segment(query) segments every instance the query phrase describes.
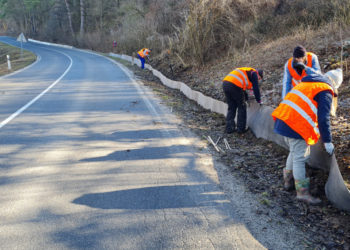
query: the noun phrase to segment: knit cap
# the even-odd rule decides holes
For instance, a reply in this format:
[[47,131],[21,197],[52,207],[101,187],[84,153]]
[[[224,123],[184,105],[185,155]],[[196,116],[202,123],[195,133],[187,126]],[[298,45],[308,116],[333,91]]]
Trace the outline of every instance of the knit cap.
[[301,58],[305,56],[306,54],[306,50],[303,46],[299,45],[296,47],[295,48],[293,53],[293,57],[296,58]]

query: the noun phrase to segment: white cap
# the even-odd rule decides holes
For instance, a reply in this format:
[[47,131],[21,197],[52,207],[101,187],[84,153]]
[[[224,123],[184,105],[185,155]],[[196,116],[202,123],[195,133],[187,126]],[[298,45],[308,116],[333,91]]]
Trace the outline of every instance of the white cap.
[[340,68],[333,70],[329,71],[326,73],[325,74],[329,79],[333,80],[334,88],[337,89],[340,87],[343,81],[343,72],[341,68]]

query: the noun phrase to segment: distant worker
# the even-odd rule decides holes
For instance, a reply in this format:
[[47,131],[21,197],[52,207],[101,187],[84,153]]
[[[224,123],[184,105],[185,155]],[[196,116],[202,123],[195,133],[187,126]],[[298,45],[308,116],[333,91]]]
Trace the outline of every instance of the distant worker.
[[[257,102],[261,104],[261,100],[259,86],[259,80],[262,80],[263,76],[263,71],[248,67],[243,67],[241,68],[237,68],[228,74],[223,80],[223,89],[226,99],[228,105],[228,109],[226,119],[226,127],[225,132],[229,134],[236,131],[239,133],[244,133],[249,129],[246,128],[247,112],[247,106],[246,102],[248,99],[248,95],[245,90],[253,89],[254,95]],[[235,121],[236,113],[238,113],[237,118],[237,129]]]
[[309,191],[310,179],[306,177],[305,164],[310,155],[310,145],[315,145],[321,136],[326,152],[331,156],[335,150],[332,141],[330,119],[330,114],[333,96],[336,96],[336,88],[335,84],[336,79],[318,74],[312,74],[302,78],[301,82],[290,91],[284,98],[277,108],[273,111],[272,116],[275,120],[274,131],[284,137],[285,141],[289,148],[289,154],[286,162],[286,166],[283,170],[284,187],[287,191],[293,189],[293,177],[298,200],[314,205],[320,204],[321,200],[311,195]]
[[321,73],[320,65],[318,59],[318,58],[315,54],[310,52],[306,52],[306,50],[303,46],[299,45],[294,48],[293,56],[286,63],[284,69],[284,73],[282,85],[283,89],[282,90],[282,100],[288,92],[300,82],[302,78],[308,75],[316,73]]
[[148,48],[144,48],[139,51],[138,52],[138,56],[141,62],[141,68],[144,69],[145,60],[146,56],[148,58],[151,51],[152,50],[146,49]]

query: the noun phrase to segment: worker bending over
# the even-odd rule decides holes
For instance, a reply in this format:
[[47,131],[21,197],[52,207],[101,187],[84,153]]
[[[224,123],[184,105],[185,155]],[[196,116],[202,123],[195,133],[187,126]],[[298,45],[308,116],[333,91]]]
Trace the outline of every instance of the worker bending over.
[[[262,80],[263,76],[263,71],[248,67],[244,67],[240,68],[237,68],[228,74],[223,80],[223,89],[226,99],[228,105],[228,109],[226,119],[226,126],[225,133],[232,133],[236,131],[239,133],[243,133],[247,131],[246,125],[247,115],[247,106],[246,102],[248,98],[246,91],[247,90],[253,89],[254,95],[257,102],[261,104],[261,100],[259,86],[259,80]],[[235,121],[236,113],[238,113],[237,118],[237,129]]]
[[318,59],[316,55],[310,52],[306,52],[306,50],[303,46],[299,45],[294,49],[293,56],[286,63],[284,69],[284,73],[282,85],[282,100],[290,90],[298,84],[299,84],[302,78],[308,75],[316,73],[321,73],[320,65]]
[[326,151],[329,155],[333,155],[334,147],[332,143],[330,120],[330,114],[333,96],[335,96],[334,80],[330,77],[324,76],[320,74],[312,74],[302,78],[300,83],[293,88],[284,98],[277,108],[273,111],[272,116],[275,120],[274,131],[283,136],[289,148],[289,154],[287,159],[286,166],[283,170],[284,186],[287,191],[293,188],[293,176],[297,196],[296,198],[309,204],[316,205],[320,203],[320,199],[311,196],[309,190],[310,180],[306,177],[305,164],[310,155],[310,145],[315,145],[321,136]]
[[146,56],[148,58],[151,51],[152,50],[146,49],[148,48],[144,48],[139,51],[138,52],[138,56],[141,62],[141,68],[144,69],[145,60]]

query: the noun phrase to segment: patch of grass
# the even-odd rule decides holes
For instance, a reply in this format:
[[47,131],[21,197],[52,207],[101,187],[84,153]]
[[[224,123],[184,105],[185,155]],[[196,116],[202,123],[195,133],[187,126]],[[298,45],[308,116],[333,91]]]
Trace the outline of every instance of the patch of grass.
[[266,192],[263,192],[261,195],[264,197],[268,197],[270,195]]
[[[4,75],[23,68],[33,63],[36,59],[36,55],[29,51],[25,50],[23,50],[22,58],[21,55],[21,49],[16,47],[11,46],[3,43],[0,43],[0,76]],[[8,70],[7,57],[7,55],[10,55],[10,58],[12,69],[11,71]]]
[[268,206],[268,207],[271,206],[271,201],[267,199],[261,199],[259,200],[260,204]]

